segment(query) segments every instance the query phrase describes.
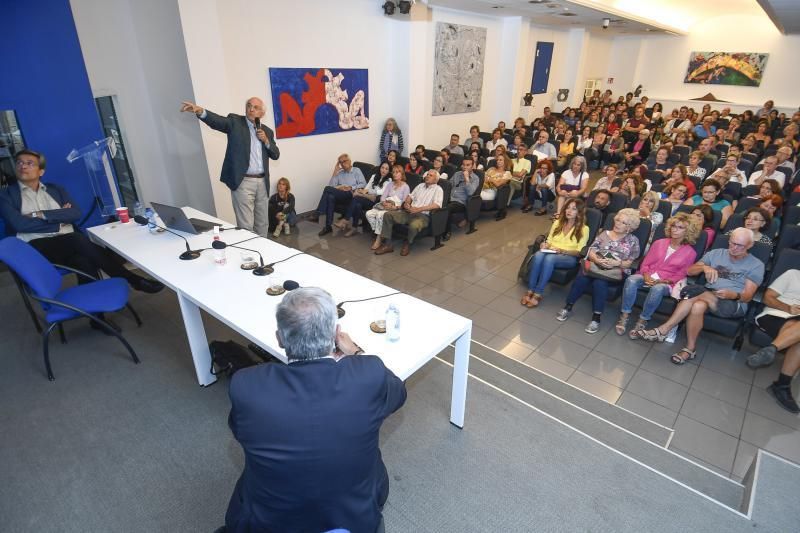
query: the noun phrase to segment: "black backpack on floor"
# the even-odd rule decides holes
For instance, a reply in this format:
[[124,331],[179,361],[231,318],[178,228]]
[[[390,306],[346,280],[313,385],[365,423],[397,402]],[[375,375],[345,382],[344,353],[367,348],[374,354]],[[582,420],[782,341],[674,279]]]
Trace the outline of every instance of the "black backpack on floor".
[[528,251],[521,264],[518,273],[518,278],[524,282],[527,282],[530,272],[532,259],[536,252],[538,252],[542,244],[546,239],[546,235],[542,234],[537,237],[532,244],[528,246]]
[[268,353],[259,347],[251,343],[249,346],[249,350],[235,341],[230,340],[228,341],[212,341],[209,345],[212,360],[211,373],[216,376],[225,374],[232,375],[238,370],[259,364],[270,362],[274,360]]

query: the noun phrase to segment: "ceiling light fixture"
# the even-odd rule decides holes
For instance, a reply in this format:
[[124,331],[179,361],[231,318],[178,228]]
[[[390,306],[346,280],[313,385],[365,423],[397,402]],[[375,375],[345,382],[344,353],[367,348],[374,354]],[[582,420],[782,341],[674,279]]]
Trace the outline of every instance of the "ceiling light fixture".
[[396,9],[396,7],[395,3],[390,0],[387,0],[382,6],[385,15],[389,15],[389,16],[393,15]]

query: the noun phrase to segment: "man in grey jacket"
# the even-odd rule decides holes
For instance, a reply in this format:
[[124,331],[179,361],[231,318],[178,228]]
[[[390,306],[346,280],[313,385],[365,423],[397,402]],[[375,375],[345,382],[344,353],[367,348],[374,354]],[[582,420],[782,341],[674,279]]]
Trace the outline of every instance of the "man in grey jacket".
[[[474,163],[471,158],[467,158],[462,161],[461,171],[456,172],[450,180],[451,184],[451,188],[450,201],[447,206],[449,213],[447,229],[442,238],[445,241],[449,240],[451,236],[450,226],[456,216],[466,217],[466,205],[469,199],[475,192],[479,184],[479,178],[476,174],[472,172]],[[459,223],[462,228],[466,223],[466,219],[464,217]]]

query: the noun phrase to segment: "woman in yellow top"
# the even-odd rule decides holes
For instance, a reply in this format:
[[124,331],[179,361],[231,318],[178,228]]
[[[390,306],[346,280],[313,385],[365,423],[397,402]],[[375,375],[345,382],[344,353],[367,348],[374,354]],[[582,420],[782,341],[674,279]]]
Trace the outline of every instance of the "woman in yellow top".
[[569,129],[565,132],[563,140],[560,142],[557,160],[557,170],[564,170],[570,157],[571,156],[576,153],[576,141],[574,137],[574,133],[572,129]]
[[510,171],[513,167],[509,157],[505,153],[496,157],[496,165],[485,172],[485,179],[481,195],[482,200],[489,201],[494,200],[497,192],[496,189],[505,185],[511,180],[512,176]]
[[589,227],[585,223],[585,208],[584,201],[579,198],[571,198],[566,200],[564,206],[557,219],[553,222],[546,241],[542,244],[540,250],[533,256],[528,283],[529,292],[521,299],[521,304],[531,308],[536,307],[542,299],[545,286],[549,281],[555,268],[571,268],[577,265],[582,249],[587,245],[589,237]]

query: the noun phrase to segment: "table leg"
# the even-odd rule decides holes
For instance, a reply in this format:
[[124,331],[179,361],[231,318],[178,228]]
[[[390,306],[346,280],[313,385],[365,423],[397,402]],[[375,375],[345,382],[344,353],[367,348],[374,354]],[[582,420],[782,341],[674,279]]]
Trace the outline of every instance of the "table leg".
[[469,327],[456,341],[455,348],[451,405],[451,411],[450,422],[459,428],[463,428],[464,423],[466,396],[468,375],[469,357],[471,338],[471,323]]
[[187,298],[181,292],[177,292],[179,302],[190,347],[198,381],[201,386],[207,386],[213,384],[218,379],[210,372],[211,366],[211,357],[207,339],[200,311],[197,305]]

